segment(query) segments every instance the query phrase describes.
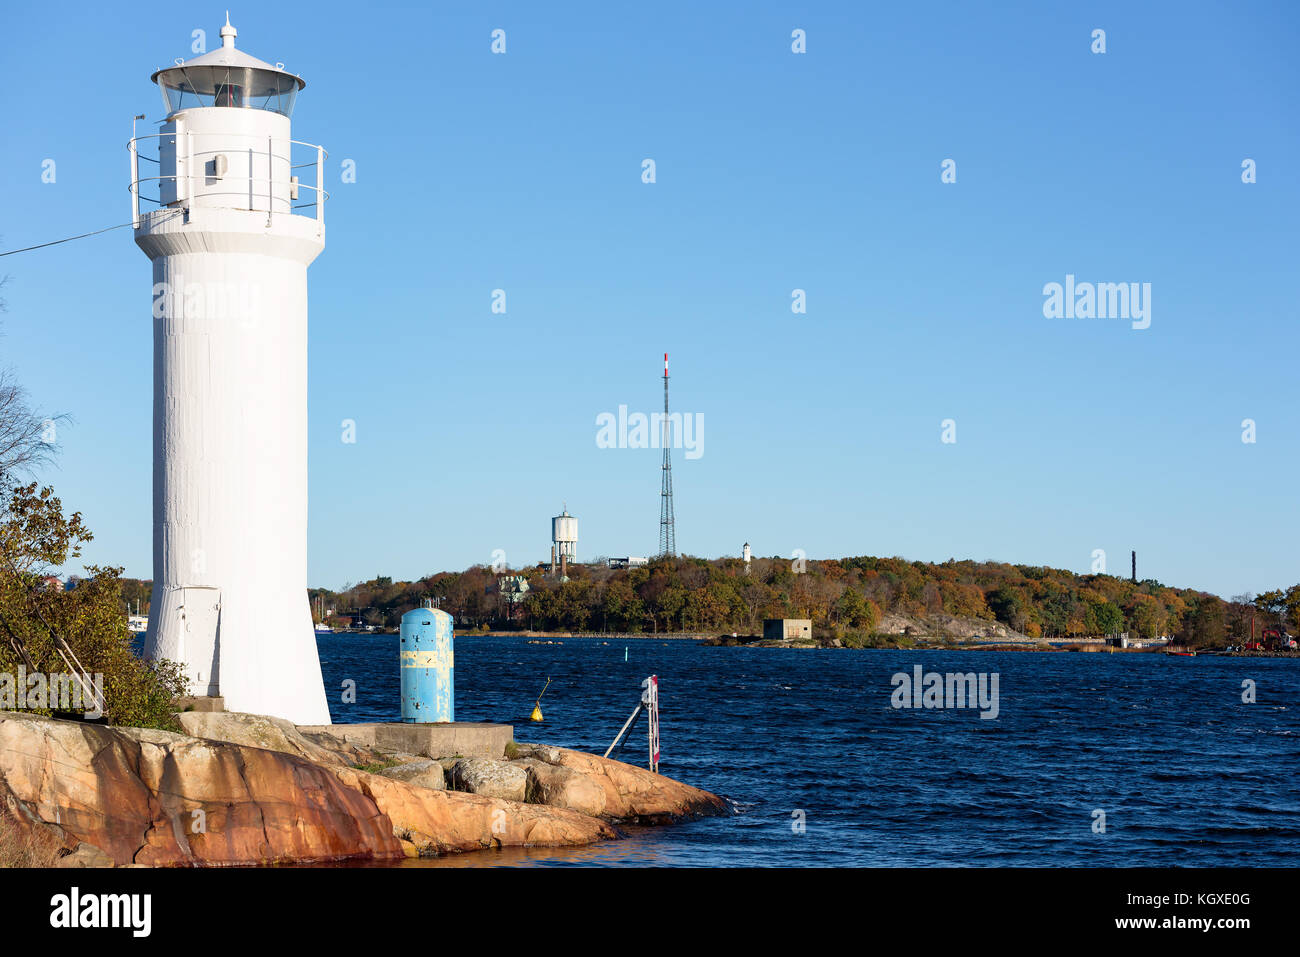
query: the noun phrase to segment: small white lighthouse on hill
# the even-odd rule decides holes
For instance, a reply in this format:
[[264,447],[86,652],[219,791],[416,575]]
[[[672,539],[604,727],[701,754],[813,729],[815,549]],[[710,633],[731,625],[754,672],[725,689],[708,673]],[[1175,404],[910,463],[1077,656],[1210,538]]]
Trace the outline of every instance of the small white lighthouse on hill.
[[[279,716],[304,725],[330,722],[307,595],[307,267],[324,249],[323,149],[291,140],[290,114],[304,80],[235,49],[236,30],[226,20],[221,48],[154,73],[168,113],[159,133],[130,141],[135,241],[152,261],[154,353],[153,459],[154,585],[145,654],[184,662],[194,695],[223,695],[227,709]],[[140,200],[152,201],[158,208],[141,212]],[[313,169],[315,186],[298,182]]]

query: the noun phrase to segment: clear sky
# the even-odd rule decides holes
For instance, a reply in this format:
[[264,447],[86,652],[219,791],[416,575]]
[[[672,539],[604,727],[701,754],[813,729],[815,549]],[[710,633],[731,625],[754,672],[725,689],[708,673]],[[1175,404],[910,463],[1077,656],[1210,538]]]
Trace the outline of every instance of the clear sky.
[[[1140,576],[1231,595],[1300,581],[1295,495],[1300,459],[1300,413],[1296,399],[1300,10],[1294,3],[731,4],[317,4],[232,7],[240,49],[303,75],[293,134],[330,150],[327,247],[310,274],[310,581],[327,587],[384,574],[400,579],[492,561],[496,548],[515,566],[549,556],[549,519],[565,504],[580,521],[579,557],[653,554],[658,544],[659,451],[596,446],[598,415],[660,408],[662,353],[670,353],[674,409],[704,417],[702,456],[674,462],[678,550],[708,557],[737,554],[746,540],[758,555],[902,555],[912,559],[984,558],[1089,571],[1097,548],[1120,575],[1137,548]],[[49,481],[97,534],[85,558],[151,577],[151,338],[149,262],[124,230],[0,260],[8,284],[0,350],[43,410],[71,414]],[[0,64],[5,147],[0,154],[0,251],[128,221],[128,140],[134,113],[150,133],[163,113],[151,72],[191,52],[195,28],[216,48],[225,6],[139,2],[122,11],[90,2],[9,7]],[[1151,283],[1151,321],[1045,318],[1043,287],[1070,274],[1081,281]],[[792,313],[792,290],[806,290],[807,313]],[[491,312],[493,289],[506,290],[506,314]],[[806,54],[792,53],[792,30],[806,30]],[[492,30],[505,30],[506,54],[492,54]],[[342,442],[342,420],[356,421],[356,443]],[[940,181],[944,160],[956,161],[956,183]],[[1241,182],[1246,158],[1255,160],[1257,183]],[[1105,30],[1106,53],[1092,53],[1094,29]],[[942,442],[943,420],[955,420],[956,443]],[[1256,442],[1243,443],[1243,419],[1255,420]],[[356,183],[341,182],[344,160],[355,161]],[[644,159],[655,160],[655,183],[641,181]],[[55,183],[41,182],[44,160],[55,160]]]

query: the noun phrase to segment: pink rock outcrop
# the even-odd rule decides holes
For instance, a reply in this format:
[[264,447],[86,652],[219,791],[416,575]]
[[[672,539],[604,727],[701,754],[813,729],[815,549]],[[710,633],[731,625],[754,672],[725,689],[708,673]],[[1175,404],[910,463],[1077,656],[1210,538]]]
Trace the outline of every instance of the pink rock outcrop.
[[325,768],[283,753],[150,730],[113,728],[14,713],[0,713],[0,777],[28,817],[56,825],[77,841],[99,848],[115,865],[221,865],[401,858],[402,848],[387,818],[368,797],[342,783]]
[[[0,711],[0,824],[19,836],[18,846],[62,855],[60,863],[87,865],[219,866],[289,862],[386,861],[495,847],[584,845],[618,836],[610,822],[656,823],[727,810],[717,796],[639,768],[576,751],[539,745],[513,745],[496,765],[518,778],[521,801],[429,786],[419,776],[374,774],[349,765],[349,751],[306,739],[291,725],[251,714],[191,719],[194,736],[159,731],[102,726]],[[477,778],[462,774],[461,786],[470,786]]]
[[614,821],[635,821],[639,823],[658,823],[696,816],[727,813],[727,805],[716,795],[644,769],[602,757],[568,749],[544,745],[514,745],[511,755],[521,762],[531,759],[581,775],[604,791],[604,802],[601,816]]

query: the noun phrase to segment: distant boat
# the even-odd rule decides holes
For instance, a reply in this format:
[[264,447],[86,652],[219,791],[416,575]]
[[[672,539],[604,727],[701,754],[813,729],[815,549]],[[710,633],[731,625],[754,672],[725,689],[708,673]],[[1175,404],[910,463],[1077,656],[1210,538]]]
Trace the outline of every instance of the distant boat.
[[128,630],[134,634],[141,634],[147,632],[149,620],[147,616],[135,615],[128,615]]
[[329,626],[323,623],[317,623],[314,627],[315,632],[319,634],[332,633],[333,629]]
[[1190,650],[1182,651],[1166,650],[1165,654],[1174,656],[1187,657],[1196,657],[1197,653]]

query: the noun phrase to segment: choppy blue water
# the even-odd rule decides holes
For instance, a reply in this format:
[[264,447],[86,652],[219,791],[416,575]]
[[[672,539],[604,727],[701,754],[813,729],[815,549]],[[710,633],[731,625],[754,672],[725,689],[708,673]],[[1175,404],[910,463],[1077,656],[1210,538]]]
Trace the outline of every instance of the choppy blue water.
[[[1127,654],[794,650],[708,647],[692,641],[565,639],[563,645],[529,645],[523,639],[461,637],[456,640],[456,718],[514,723],[516,738],[602,753],[638,701],[640,680],[652,673],[660,675],[662,773],[727,797],[738,809],[735,815],[634,832],[626,839],[576,850],[492,851],[444,859],[455,866],[622,864],[713,866],[1296,866],[1300,860],[1300,661]],[[397,637],[321,635],[317,641],[335,722],[398,720]],[[904,710],[891,707],[892,675],[920,666],[936,672],[997,672],[1001,710],[996,720],[982,720],[977,710]],[[646,731],[641,718],[619,758],[646,765]],[[527,718],[548,675],[553,681],[542,702],[546,722],[533,725]],[[356,681],[357,703],[338,703],[343,680]],[[1242,704],[1244,679],[1256,682],[1257,703]],[[1094,832],[1097,810],[1105,813],[1105,833]]]

